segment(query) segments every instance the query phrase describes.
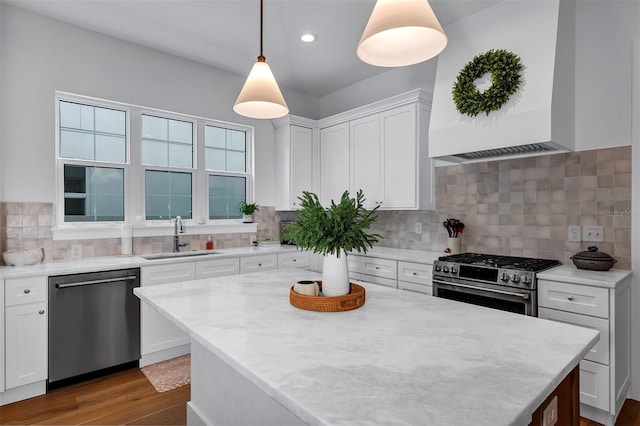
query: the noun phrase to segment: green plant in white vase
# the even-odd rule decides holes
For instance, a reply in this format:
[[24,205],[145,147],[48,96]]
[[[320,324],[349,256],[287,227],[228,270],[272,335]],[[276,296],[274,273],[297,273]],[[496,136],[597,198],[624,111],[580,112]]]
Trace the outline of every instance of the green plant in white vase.
[[252,223],[253,221],[253,215],[255,211],[259,211],[259,207],[257,203],[246,203],[246,201],[242,201],[239,209],[242,214],[243,212],[243,222],[246,223]]
[[299,199],[301,207],[294,222],[285,229],[285,238],[294,241],[300,248],[324,255],[322,291],[325,296],[335,296],[348,294],[350,289],[348,274],[347,253],[355,251],[366,253],[382,236],[378,234],[371,234],[366,232],[376,220],[378,206],[370,210],[363,207],[365,199],[360,189],[355,198],[351,198],[348,191],[344,192],[338,204],[333,201],[327,209],[322,206],[316,194],[305,191]]

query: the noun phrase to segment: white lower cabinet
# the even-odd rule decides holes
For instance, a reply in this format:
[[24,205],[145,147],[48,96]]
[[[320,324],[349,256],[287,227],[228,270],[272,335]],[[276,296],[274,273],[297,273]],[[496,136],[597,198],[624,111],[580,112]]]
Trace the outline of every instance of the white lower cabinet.
[[432,286],[432,270],[433,266],[429,264],[418,263],[412,262],[398,261],[398,288],[404,290],[428,294],[433,295]]
[[371,257],[354,255],[349,255],[347,258],[350,278],[355,280],[368,282],[395,288],[398,286],[397,279],[397,261],[389,259]]
[[195,265],[195,279],[201,279],[224,276],[235,275],[240,274],[240,262],[239,258],[223,258],[221,259],[213,259],[197,261]]
[[5,386],[7,390],[45,380],[47,379],[47,361],[48,349],[46,277],[28,277],[26,278],[10,278],[5,280],[5,365]]
[[[161,314],[145,303],[141,303],[141,352],[142,358],[139,365],[143,366],[179,355],[171,351],[171,349],[190,343],[189,336]],[[195,279],[195,262],[180,263],[145,266],[141,268],[141,287],[145,287],[169,283],[191,280]],[[168,351],[168,353],[157,354],[162,351]]]
[[538,317],[600,330],[600,340],[580,363],[580,390],[581,416],[609,426],[613,426],[627,394],[630,384],[630,345],[631,341],[630,326],[630,286],[631,280],[630,275],[613,286],[601,287],[577,283],[538,279]]
[[265,271],[277,269],[278,263],[276,254],[271,254],[269,255],[263,255],[243,257],[240,260],[240,272],[241,274],[261,271]]
[[282,253],[277,255],[277,263],[278,269],[287,268],[310,268],[310,256],[309,252],[304,252],[298,251],[291,253]]

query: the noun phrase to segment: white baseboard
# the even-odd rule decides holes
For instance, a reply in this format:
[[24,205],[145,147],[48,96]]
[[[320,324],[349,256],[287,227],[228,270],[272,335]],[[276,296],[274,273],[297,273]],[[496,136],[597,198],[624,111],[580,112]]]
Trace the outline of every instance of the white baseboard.
[[180,356],[190,353],[190,344],[187,344],[148,354],[143,354],[140,360],[139,365],[141,367],[143,367]]

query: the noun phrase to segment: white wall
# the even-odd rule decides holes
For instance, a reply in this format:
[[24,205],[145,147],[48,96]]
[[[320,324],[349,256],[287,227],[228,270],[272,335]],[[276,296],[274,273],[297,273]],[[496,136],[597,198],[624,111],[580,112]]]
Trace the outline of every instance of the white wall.
[[[0,135],[1,156],[0,161],[0,200],[16,202],[54,202],[55,193],[54,182],[55,171],[54,150],[54,91],[58,90],[248,125],[255,127],[256,165],[256,202],[265,205],[275,205],[275,146],[274,131],[271,122],[244,118],[234,113],[232,107],[246,76],[236,75],[199,63],[184,59],[83,29],[3,4],[0,25],[0,73],[2,128]],[[316,115],[317,98],[282,89],[293,114]]]

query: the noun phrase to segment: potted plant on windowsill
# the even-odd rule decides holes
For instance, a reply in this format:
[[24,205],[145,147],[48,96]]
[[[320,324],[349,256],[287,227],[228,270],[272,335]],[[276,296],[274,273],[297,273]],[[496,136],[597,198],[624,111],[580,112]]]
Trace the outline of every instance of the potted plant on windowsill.
[[347,253],[354,251],[366,253],[382,236],[365,232],[376,220],[378,206],[371,210],[363,208],[365,197],[360,189],[355,198],[351,198],[348,191],[344,192],[338,204],[332,201],[330,206],[325,209],[321,204],[316,194],[304,191],[302,197],[298,197],[301,207],[297,214],[297,219],[285,229],[285,238],[292,240],[302,249],[311,250],[324,256],[322,291],[325,296],[335,296],[348,294],[350,289],[348,273]]
[[243,212],[243,223],[253,223],[253,215],[255,211],[259,211],[259,207],[258,204],[254,203],[246,203],[246,201],[242,201],[239,209],[242,214]]

